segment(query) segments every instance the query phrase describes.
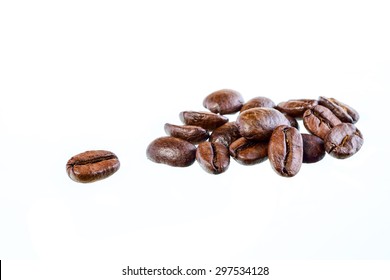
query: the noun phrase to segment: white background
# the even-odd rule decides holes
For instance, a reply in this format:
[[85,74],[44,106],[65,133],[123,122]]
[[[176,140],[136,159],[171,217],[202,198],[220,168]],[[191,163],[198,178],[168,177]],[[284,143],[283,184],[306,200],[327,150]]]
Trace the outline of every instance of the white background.
[[[390,11],[386,1],[74,1],[6,1],[0,2],[0,258],[17,259],[116,258],[127,264],[136,262],[145,265],[161,262],[219,262],[233,260],[373,260],[390,258],[390,193],[388,181],[389,136],[387,95],[390,89]],[[184,110],[204,110],[202,102],[205,95],[222,88],[236,89],[247,99],[257,96],[267,96],[276,103],[295,98],[335,97],[358,110],[362,119],[356,124],[366,138],[358,154],[344,161],[327,156],[317,164],[303,166],[295,178],[281,178],[271,168],[269,162],[249,167],[232,161],[227,173],[216,176],[205,173],[197,163],[187,168],[175,168],[153,163],[146,158],[146,147],[153,139],[165,135],[163,127],[166,122],[180,124],[178,113]],[[107,149],[117,154],[121,162],[121,169],[110,178],[91,184],[78,184],[66,177],[65,164],[71,156],[90,149]],[[237,115],[227,116],[233,121]]]

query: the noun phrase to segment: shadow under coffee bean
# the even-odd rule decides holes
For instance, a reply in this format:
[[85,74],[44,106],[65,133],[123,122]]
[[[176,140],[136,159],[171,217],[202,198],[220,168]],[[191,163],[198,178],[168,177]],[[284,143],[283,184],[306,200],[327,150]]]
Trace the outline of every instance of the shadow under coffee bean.
[[[147,158],[152,161],[178,167],[188,167],[196,160],[207,173],[216,174],[224,173],[228,169],[231,155],[238,163],[245,165],[254,165],[269,160],[276,173],[284,177],[292,177],[297,175],[303,163],[314,163],[323,159],[328,152],[333,158],[346,159],[359,151],[363,143],[363,137],[359,130],[352,124],[358,121],[359,115],[355,109],[334,98],[319,97],[319,99],[293,99],[275,104],[272,100],[266,97],[255,97],[245,103],[240,93],[234,90],[224,89],[208,94],[203,101],[203,106],[212,112],[184,111],[179,114],[180,118],[184,125],[165,124],[165,131],[170,136],[158,138],[150,143],[147,149]],[[231,114],[239,111],[236,121],[230,120],[223,114]],[[302,121],[309,134],[299,132],[299,126],[298,121]]]

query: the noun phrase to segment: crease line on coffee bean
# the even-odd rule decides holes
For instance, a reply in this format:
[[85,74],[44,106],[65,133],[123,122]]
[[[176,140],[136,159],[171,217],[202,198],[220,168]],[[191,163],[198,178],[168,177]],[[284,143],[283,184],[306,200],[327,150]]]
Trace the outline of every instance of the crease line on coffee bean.
[[283,173],[287,175],[288,175],[288,171],[287,171],[286,167],[288,160],[289,155],[290,157],[290,149],[289,145],[290,145],[288,140],[287,133],[287,128],[285,128],[281,131],[283,131],[285,139],[286,139],[286,152],[284,156],[284,164]]

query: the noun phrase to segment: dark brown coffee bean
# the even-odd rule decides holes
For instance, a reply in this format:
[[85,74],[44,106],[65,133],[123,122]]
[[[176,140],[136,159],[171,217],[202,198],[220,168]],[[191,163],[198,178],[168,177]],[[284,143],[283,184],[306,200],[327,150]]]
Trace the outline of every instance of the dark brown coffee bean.
[[326,151],[332,156],[339,159],[344,159],[349,157],[353,155],[360,150],[364,142],[363,137],[361,133],[353,124],[347,123],[342,123],[332,128],[328,134],[325,139],[325,147]]
[[84,183],[88,183],[104,179],[110,176],[116,172],[120,168],[120,163],[117,157],[114,153],[108,151],[100,150],[93,150],[91,151],[87,151],[74,156],[67,162],[66,168],[68,176],[73,180],[77,182]]
[[189,142],[182,139],[169,136],[161,137],[156,139],[150,143],[147,149],[147,158],[154,162],[165,164],[176,167],[186,167],[191,165],[195,160],[196,147]]
[[249,109],[259,107],[264,107],[271,108],[275,107],[275,103],[270,99],[266,97],[256,97],[251,99],[245,103],[244,104],[241,109],[240,112],[242,112]]
[[337,117],[343,122],[351,123],[355,123],[359,120],[359,115],[357,111],[351,107],[339,101],[334,98],[328,98],[320,96],[319,99],[319,104],[331,110],[334,114]]
[[292,100],[291,100],[279,103],[275,108],[280,111],[289,115],[296,118],[302,118],[305,111],[312,108],[318,104],[318,101],[313,99],[294,99]]
[[337,125],[341,123],[341,121],[327,108],[321,105],[317,105],[311,109],[306,110],[303,117],[303,121],[304,125],[308,131],[322,139],[324,139],[327,134],[330,130],[332,128]]
[[325,150],[324,141],[320,138],[314,135],[310,134],[302,133],[301,136],[302,136],[303,144],[303,163],[314,163],[319,161],[324,158],[325,154]]
[[185,111],[181,112],[179,116],[181,120],[184,124],[189,125],[199,126],[207,130],[211,131],[224,124],[228,122],[228,118],[224,116],[213,113],[207,112],[206,112]]
[[169,135],[178,138],[180,138],[194,144],[197,144],[204,141],[208,139],[209,135],[209,133],[205,129],[198,126],[185,125],[179,126],[181,125],[175,125],[167,123],[164,126],[165,132]]
[[231,156],[239,163],[246,165],[252,165],[263,162],[267,159],[268,151],[268,142],[264,142],[252,141],[242,137],[232,143],[229,147],[229,151]]
[[237,126],[235,122],[229,122],[219,127],[212,132],[209,139],[210,142],[220,143],[226,145],[224,146],[229,147],[230,144],[237,139],[241,137]]
[[196,153],[196,159],[204,170],[209,173],[215,174],[219,174],[225,172],[228,168],[230,161],[230,157],[228,149],[226,146],[220,143],[208,142],[201,142],[198,146]]
[[232,114],[238,112],[241,108],[244,102],[243,98],[240,93],[234,90],[228,89],[223,89],[214,92],[210,94],[205,98],[203,102],[203,106],[211,111],[211,112],[221,114],[221,115],[226,114]]
[[277,126],[282,125],[290,125],[289,121],[285,117],[282,113],[272,108],[253,108],[242,112],[239,115],[236,122],[239,129],[240,134],[244,137],[250,140],[266,141],[270,138],[273,131]]
[[303,147],[301,133],[295,128],[283,125],[276,128],[272,134],[269,142],[268,151],[268,155],[271,165],[276,172],[280,175],[286,177],[292,177],[296,175],[300,169],[302,163],[303,155]]
[[285,118],[286,117],[290,124],[290,126],[294,127],[299,130],[299,125],[297,120],[295,120],[297,119],[289,115],[284,113]]

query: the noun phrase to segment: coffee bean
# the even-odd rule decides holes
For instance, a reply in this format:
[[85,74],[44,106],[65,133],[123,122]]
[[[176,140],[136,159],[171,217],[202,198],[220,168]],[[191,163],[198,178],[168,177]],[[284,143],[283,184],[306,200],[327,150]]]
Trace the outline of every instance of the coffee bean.
[[84,183],[88,183],[104,179],[110,176],[116,172],[120,168],[120,163],[117,157],[114,153],[108,151],[100,150],[94,150],[90,151],[87,151],[74,156],[67,162],[66,167],[67,173],[69,177],[73,180],[77,182]]
[[312,108],[318,104],[318,101],[313,99],[293,99],[291,100],[279,103],[275,108],[280,111],[289,115],[296,118],[302,118],[305,111]]
[[184,124],[189,125],[199,126],[207,130],[211,131],[224,124],[228,122],[228,118],[225,117],[214,113],[206,112],[184,111],[179,114],[179,116],[181,120]]
[[219,143],[224,144],[228,148],[230,144],[237,139],[241,137],[239,133],[238,126],[237,128],[236,122],[229,122],[215,129],[211,134],[209,140],[211,142]]
[[303,144],[303,163],[314,163],[319,161],[323,159],[325,155],[325,152],[324,141],[320,138],[314,135],[310,134],[302,133],[301,136],[302,136]]
[[334,98],[328,98],[320,96],[319,99],[319,104],[331,110],[334,114],[337,117],[343,122],[351,123],[355,123],[359,120],[359,115],[357,111],[351,107],[339,101]]
[[181,125],[175,125],[167,123],[164,126],[165,132],[169,135],[173,137],[180,138],[194,144],[197,144],[204,141],[208,139],[209,135],[209,133],[205,129],[198,126],[185,125],[179,126]]
[[243,98],[239,92],[229,89],[223,89],[214,92],[210,94],[205,98],[203,102],[203,106],[211,111],[211,112],[223,115],[224,114],[232,114],[238,112],[241,108],[244,102]]
[[327,134],[330,130],[332,128],[337,125],[341,123],[341,122],[328,108],[318,105],[314,107],[305,111],[303,118],[304,125],[308,131],[322,139],[324,139]]
[[219,174],[225,172],[228,168],[230,161],[230,157],[228,149],[226,146],[220,143],[208,142],[204,142],[199,144],[196,153],[196,159],[204,170],[209,173],[215,174]]
[[241,109],[240,112],[242,112],[249,109],[259,107],[264,107],[271,108],[275,107],[275,103],[270,99],[266,97],[256,97],[251,99],[245,103],[244,104]]
[[302,163],[303,155],[303,147],[301,133],[295,128],[284,125],[277,127],[272,134],[269,142],[268,151],[268,155],[271,165],[276,172],[280,175],[286,177],[292,177],[296,175],[300,169]]
[[229,151],[231,156],[239,163],[245,165],[252,165],[263,162],[267,159],[268,151],[268,142],[262,142],[249,140],[243,137],[241,137],[232,143],[229,147]]
[[339,159],[344,159],[349,157],[353,155],[360,150],[364,142],[363,137],[361,133],[353,124],[347,123],[342,123],[332,128],[325,138],[325,150],[332,156]]
[[284,115],[289,122],[290,124],[290,126],[294,127],[299,130],[299,125],[297,119],[289,115],[284,113]]
[[289,122],[282,113],[272,108],[253,108],[247,110],[240,113],[236,121],[240,134],[244,137],[250,140],[266,141],[270,138],[273,131],[277,126],[282,125],[289,125]]
[[147,156],[151,161],[168,165],[176,167],[186,167],[191,165],[195,160],[196,147],[189,142],[182,139],[169,136],[165,136],[156,139],[150,143],[147,149]]

